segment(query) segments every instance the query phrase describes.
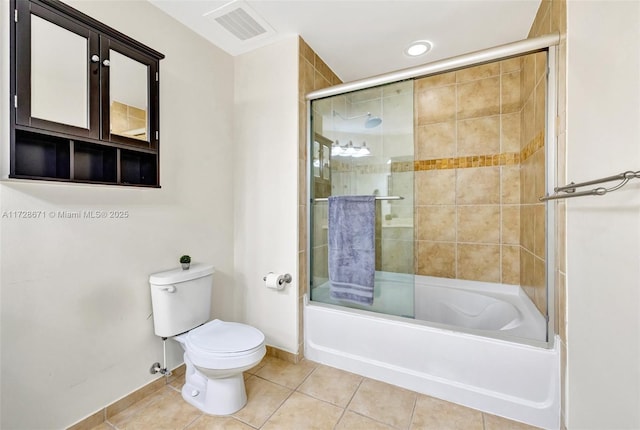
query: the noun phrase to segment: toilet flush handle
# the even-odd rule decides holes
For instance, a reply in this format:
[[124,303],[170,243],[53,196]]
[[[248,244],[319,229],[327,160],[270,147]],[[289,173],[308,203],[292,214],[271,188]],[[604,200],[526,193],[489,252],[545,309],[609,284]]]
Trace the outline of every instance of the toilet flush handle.
[[170,293],[175,293],[176,291],[176,287],[172,285],[170,286],[161,288],[160,290],[163,291]]

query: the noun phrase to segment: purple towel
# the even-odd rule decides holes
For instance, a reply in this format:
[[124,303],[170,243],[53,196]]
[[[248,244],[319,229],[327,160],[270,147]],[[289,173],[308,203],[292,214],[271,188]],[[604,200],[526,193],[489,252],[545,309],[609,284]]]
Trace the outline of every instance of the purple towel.
[[331,299],[351,301],[358,304],[373,305],[375,266],[375,196],[330,196],[329,200],[328,231],[329,240],[328,247],[328,262],[330,285],[330,295]]

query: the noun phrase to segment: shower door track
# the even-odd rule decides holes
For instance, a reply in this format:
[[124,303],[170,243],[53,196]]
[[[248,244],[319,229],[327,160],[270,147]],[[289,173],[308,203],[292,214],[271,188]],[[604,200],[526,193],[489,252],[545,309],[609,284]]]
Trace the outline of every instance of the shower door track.
[[308,101],[373,87],[381,85],[444,72],[475,65],[539,51],[560,44],[560,33],[551,33],[551,34],[510,43],[441,60],[410,68],[342,84],[311,92],[305,96]]

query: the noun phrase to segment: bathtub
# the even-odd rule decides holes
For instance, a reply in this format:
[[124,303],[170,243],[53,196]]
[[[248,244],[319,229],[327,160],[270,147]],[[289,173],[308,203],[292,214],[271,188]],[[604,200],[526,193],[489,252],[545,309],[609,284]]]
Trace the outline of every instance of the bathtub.
[[[306,300],[304,310],[305,355],[308,359],[486,412],[547,429],[558,429],[560,421],[560,362],[558,342],[551,342],[553,348],[545,348],[522,343],[515,340],[543,343],[546,338],[546,321],[519,287],[476,282],[416,276],[415,293],[408,276],[380,273],[376,277],[373,312],[365,307],[353,308]],[[328,284],[313,289],[314,299],[328,297]],[[392,310],[393,315],[378,314],[384,306]],[[404,302],[409,295],[414,295],[415,301],[408,305]]]

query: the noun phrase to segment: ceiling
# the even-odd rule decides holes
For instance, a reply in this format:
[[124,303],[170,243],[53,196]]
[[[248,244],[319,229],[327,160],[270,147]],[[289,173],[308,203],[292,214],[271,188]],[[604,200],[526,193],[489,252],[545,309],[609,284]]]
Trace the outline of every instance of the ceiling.
[[[232,2],[212,0],[148,0],[153,4],[233,56],[245,53],[293,34],[299,34],[344,82],[352,81],[414,66],[526,38],[541,0],[282,0],[236,0]],[[261,34],[242,41],[218,22],[228,18],[226,13],[242,8],[240,17],[249,15],[258,24],[258,31],[267,30]],[[410,41],[427,39],[434,45],[431,51],[421,57],[411,58],[403,53]]]

